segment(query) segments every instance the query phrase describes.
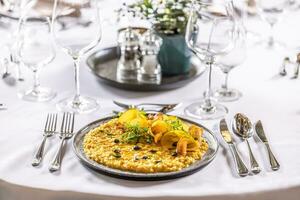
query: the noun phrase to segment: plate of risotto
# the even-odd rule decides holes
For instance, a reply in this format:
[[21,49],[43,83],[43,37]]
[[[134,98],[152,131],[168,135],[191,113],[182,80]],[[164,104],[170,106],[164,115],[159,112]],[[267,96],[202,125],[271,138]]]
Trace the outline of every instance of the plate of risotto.
[[136,109],[130,109],[115,115],[102,118],[87,125],[76,133],[73,140],[73,145],[75,153],[82,163],[100,173],[114,177],[132,180],[160,180],[173,179],[193,174],[208,165],[215,157],[218,147],[218,141],[212,132],[200,124],[181,117],[168,115],[161,113],[151,113]]

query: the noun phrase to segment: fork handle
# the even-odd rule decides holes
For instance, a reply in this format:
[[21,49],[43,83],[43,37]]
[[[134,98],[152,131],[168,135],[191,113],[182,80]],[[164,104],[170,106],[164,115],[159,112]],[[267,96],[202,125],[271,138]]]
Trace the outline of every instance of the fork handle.
[[54,159],[50,165],[49,170],[50,172],[54,172],[60,169],[61,165],[62,157],[62,152],[65,141],[65,138],[62,138],[61,141],[59,148],[56,154]]
[[45,144],[46,142],[47,137],[45,136],[44,135],[43,140],[34,156],[34,158],[32,162],[32,166],[38,166],[41,162],[43,157]]

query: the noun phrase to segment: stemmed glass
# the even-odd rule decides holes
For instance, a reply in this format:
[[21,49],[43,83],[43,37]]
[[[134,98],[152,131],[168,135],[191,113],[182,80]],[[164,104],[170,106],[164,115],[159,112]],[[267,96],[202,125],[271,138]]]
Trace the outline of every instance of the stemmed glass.
[[212,91],[211,87],[212,75],[212,68],[215,62],[215,58],[216,56],[228,53],[234,46],[234,41],[236,26],[233,11],[232,2],[223,2],[221,1],[209,3],[197,2],[193,1],[191,6],[191,10],[186,30],[185,40],[188,46],[195,55],[207,65],[209,77],[208,78],[208,88],[203,100],[192,104],[185,108],[186,115],[200,119],[216,119],[224,116],[229,110],[225,107],[212,98]]
[[282,17],[284,13],[284,12],[289,5],[290,4],[290,0],[257,0],[258,8],[259,13],[263,20],[264,19],[270,26],[270,33],[269,37],[267,41],[267,46],[268,48],[272,48],[275,46],[273,45],[279,44],[279,46],[283,46],[283,44],[279,42],[274,40],[273,30],[275,25]]
[[6,44],[8,50],[8,54],[6,55],[6,59],[10,60],[11,64],[17,68],[17,77],[19,81],[23,81],[23,79],[20,64],[16,57],[17,57],[17,45],[16,40],[18,37],[19,30],[21,22],[22,22],[24,17],[28,15],[30,9],[34,6],[37,1],[38,0],[3,0],[3,9],[7,12],[11,14],[9,15],[16,17],[16,16],[19,18],[17,22],[14,22],[14,20],[9,20],[9,31],[8,40],[5,40],[5,46]]
[[80,91],[79,74],[80,60],[83,56],[99,44],[101,37],[100,9],[99,0],[68,1],[60,0],[55,0],[52,15],[52,31],[53,37],[58,47],[59,47],[73,59],[75,70],[75,78],[76,92],[75,96],[64,99],[57,104],[57,108],[60,110],[78,113],[88,113],[97,109],[99,105],[97,101],[91,97],[81,96]]
[[219,56],[216,62],[219,66],[222,71],[225,75],[225,80],[220,89],[217,90],[214,94],[214,95],[219,101],[224,102],[228,102],[237,100],[243,95],[237,90],[228,88],[228,80],[229,72],[234,68],[240,65],[245,61],[247,52],[246,41],[246,32],[245,28],[241,25],[240,25],[236,34],[235,44],[233,49],[227,54],[222,56]]
[[18,49],[17,54],[17,59],[26,66],[33,71],[34,75],[34,84],[32,89],[20,92],[19,95],[22,99],[30,101],[46,101],[50,100],[57,95],[51,89],[40,87],[39,76],[40,69],[44,67],[53,61],[55,57],[55,52],[52,40],[50,29],[50,22],[49,18],[23,18],[20,23],[17,42]]

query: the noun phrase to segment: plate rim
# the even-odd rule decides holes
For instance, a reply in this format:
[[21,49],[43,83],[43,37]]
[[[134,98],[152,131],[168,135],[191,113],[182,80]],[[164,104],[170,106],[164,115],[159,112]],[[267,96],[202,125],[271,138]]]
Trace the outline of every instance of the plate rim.
[[[215,150],[210,157],[210,158],[200,165],[192,168],[193,164],[179,171],[168,172],[148,173],[141,173],[121,170],[112,168],[96,162],[90,159],[81,151],[80,152],[81,147],[76,147],[76,139],[81,132],[82,134],[85,129],[89,129],[92,126],[100,123],[107,120],[113,119],[117,115],[108,115],[100,118],[91,122],[84,126],[79,130],[75,133],[72,139],[72,148],[78,160],[85,166],[92,169],[98,173],[121,179],[141,181],[154,181],[167,180],[174,179],[190,175],[196,172],[210,164],[215,158],[219,149],[220,145],[217,138],[210,129],[207,128],[200,123],[194,121],[180,116],[175,116],[182,120],[186,121],[186,122],[200,126],[205,129],[205,130],[213,139],[216,145]],[[147,112],[147,114],[152,114],[152,112]],[[84,133],[85,136],[88,132]]]

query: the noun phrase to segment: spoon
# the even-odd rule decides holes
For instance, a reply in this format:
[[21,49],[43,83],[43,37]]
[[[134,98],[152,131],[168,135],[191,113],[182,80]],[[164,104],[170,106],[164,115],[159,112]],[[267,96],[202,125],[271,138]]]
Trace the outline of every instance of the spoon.
[[253,174],[257,174],[260,173],[261,170],[255,158],[251,149],[250,144],[248,140],[250,138],[253,136],[253,127],[251,121],[244,115],[240,113],[237,113],[234,117],[233,124],[232,122],[233,132],[244,140],[246,141],[248,147],[250,158],[251,167],[251,171]]

